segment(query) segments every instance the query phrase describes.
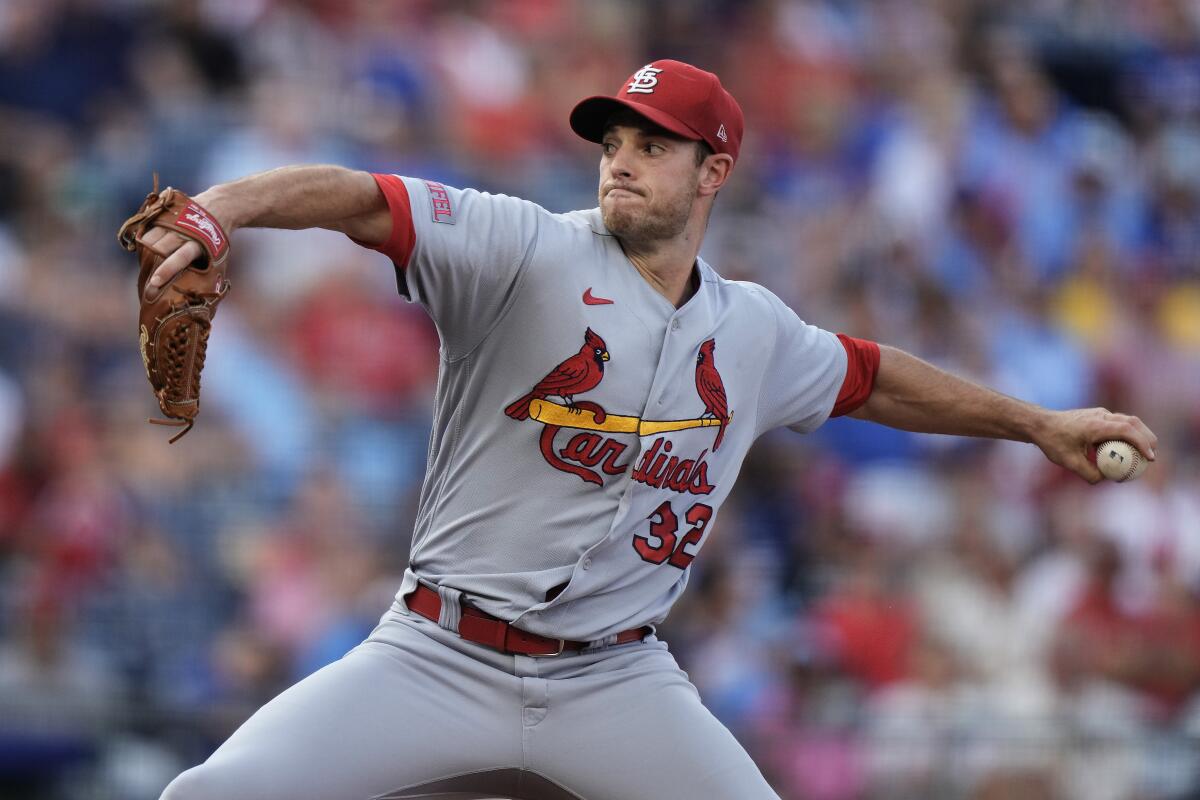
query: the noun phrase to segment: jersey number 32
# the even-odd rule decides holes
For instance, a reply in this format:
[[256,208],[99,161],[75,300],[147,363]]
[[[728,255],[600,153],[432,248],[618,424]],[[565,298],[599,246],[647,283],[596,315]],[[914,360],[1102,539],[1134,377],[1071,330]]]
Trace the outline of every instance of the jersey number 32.
[[669,501],[665,501],[646,518],[650,521],[648,534],[635,533],[633,541],[634,548],[642,559],[653,564],[661,564],[665,562],[682,570],[687,568],[696,556],[688,547],[699,543],[713,512],[711,507],[702,503],[696,503],[688,509],[684,516],[687,523],[692,527],[679,538],[679,521]]

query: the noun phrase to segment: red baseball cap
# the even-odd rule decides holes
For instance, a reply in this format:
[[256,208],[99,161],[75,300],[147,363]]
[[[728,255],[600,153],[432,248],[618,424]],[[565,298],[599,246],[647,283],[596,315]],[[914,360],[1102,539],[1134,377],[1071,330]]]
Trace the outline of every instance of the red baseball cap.
[[614,111],[630,109],[672,133],[690,140],[703,140],[717,153],[730,154],[736,163],[743,133],[743,114],[736,100],[724,89],[716,75],[685,63],[673,60],[657,60],[639,69],[611,96],[593,96],[580,101],[570,114],[570,125],[577,134],[588,141],[601,142],[607,121]]

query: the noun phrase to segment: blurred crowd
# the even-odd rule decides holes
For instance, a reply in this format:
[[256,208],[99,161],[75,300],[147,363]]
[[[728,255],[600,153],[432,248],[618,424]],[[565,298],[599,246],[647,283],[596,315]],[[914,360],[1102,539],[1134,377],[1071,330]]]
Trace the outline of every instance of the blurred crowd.
[[286,163],[336,163],[524,196],[556,211],[594,206],[597,152],[565,125],[569,107],[657,57],[681,58],[718,73],[746,111],[744,155],[716,207],[703,255],[726,277],[760,281],[817,325],[902,347],[942,366],[1051,408],[1103,406],[1140,415],[1159,436],[1158,460],[1137,483],[1091,487],[1050,464],[1030,445],[916,436],[837,419],[807,438],[781,431],[761,439],[692,572],[690,589],[661,631],[713,710],[747,746],[784,799],[935,798],[1107,800],[1200,798],[1200,112],[1200,4],[1194,0],[441,0],[45,0],[0,3],[0,797],[72,800],[155,798],[171,776],[202,759],[261,702],[361,641],[387,606],[403,569],[427,444],[438,340],[423,311],[399,298],[388,260],[332,233],[243,231],[236,236],[232,284],[209,349],[198,430],[168,447],[136,351],[133,259],[116,247],[115,228],[158,180],[188,191]]

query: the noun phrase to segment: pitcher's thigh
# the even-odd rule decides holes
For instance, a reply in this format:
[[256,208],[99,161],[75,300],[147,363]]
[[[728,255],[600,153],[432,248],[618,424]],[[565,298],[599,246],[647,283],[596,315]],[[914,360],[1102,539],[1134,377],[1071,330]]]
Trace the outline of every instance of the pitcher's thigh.
[[166,790],[161,800],[368,800],[401,787],[520,762],[519,740],[514,742],[512,720],[519,713],[511,686],[505,686],[504,675],[475,662],[450,667],[436,659],[464,659],[458,652],[438,653],[439,642],[413,640],[411,650],[376,641],[365,642],[341,660],[318,671],[276,697],[251,717],[204,763],[180,775]]
[[702,704],[696,691],[665,653],[670,667],[643,672],[623,669],[608,678],[590,677],[553,684],[550,690],[550,712],[534,730],[538,771],[558,781],[588,800],[642,800],[649,797],[658,800],[779,800],[750,757],[733,736]]

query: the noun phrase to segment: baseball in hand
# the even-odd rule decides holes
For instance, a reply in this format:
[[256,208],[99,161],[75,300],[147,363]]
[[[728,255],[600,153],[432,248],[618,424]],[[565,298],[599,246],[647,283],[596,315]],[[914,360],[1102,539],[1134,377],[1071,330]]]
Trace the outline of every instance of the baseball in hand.
[[1118,482],[1131,480],[1140,476],[1145,469],[1147,461],[1137,449],[1129,443],[1122,440],[1110,440],[1096,445],[1096,464],[1106,479]]

